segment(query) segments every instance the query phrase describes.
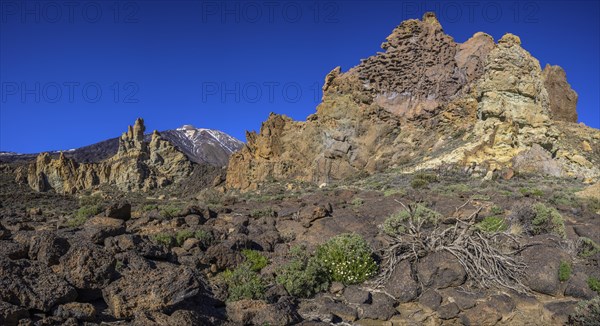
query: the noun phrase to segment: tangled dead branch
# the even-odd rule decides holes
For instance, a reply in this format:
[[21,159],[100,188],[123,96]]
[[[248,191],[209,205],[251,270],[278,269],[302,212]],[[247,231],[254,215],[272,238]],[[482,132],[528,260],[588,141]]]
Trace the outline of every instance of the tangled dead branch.
[[[499,248],[497,240],[498,234],[490,234],[482,232],[475,227],[476,218],[483,207],[478,208],[465,219],[456,219],[455,223],[449,226],[442,226],[438,223],[434,226],[426,225],[426,221],[416,216],[414,208],[403,204],[399,202],[410,214],[405,227],[400,233],[393,236],[388,236],[389,246],[384,250],[382,266],[382,272],[376,281],[376,286],[381,287],[386,283],[399,263],[406,259],[414,263],[423,257],[435,252],[445,251],[453,255],[458,260],[465,270],[470,280],[478,286],[485,288],[499,287],[512,289],[519,292],[528,292],[527,288],[522,281],[526,264],[519,260],[516,254],[524,249],[516,238],[508,234],[502,234],[504,241],[511,241],[516,249],[511,252],[502,252]],[[465,202],[457,211],[467,206],[470,202]]]

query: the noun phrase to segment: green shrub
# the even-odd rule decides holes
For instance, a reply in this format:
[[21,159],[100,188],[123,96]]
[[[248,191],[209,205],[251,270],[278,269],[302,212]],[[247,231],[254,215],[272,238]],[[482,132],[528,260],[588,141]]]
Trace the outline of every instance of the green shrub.
[[206,248],[210,246],[213,243],[214,239],[213,235],[211,232],[204,230],[198,230],[194,233],[194,237],[199,240],[203,247]]
[[490,213],[494,215],[502,215],[504,213],[504,209],[502,207],[495,205],[490,208]]
[[177,217],[182,209],[179,206],[171,204],[172,205],[168,205],[162,206],[161,205],[159,213],[162,217],[166,218],[170,218]]
[[569,262],[561,261],[559,267],[559,279],[561,282],[565,282],[566,281],[571,277],[572,269],[571,264],[567,263]]
[[144,205],[141,210],[145,212],[154,211],[152,210],[157,210],[159,209],[158,205],[154,204],[146,204],[148,205]]
[[596,326],[600,325],[600,295],[590,300],[579,302],[576,308],[574,313],[569,316],[569,324],[579,326]]
[[411,187],[414,189],[418,189],[426,187],[429,183],[428,181],[421,179],[413,179],[411,182]]
[[247,263],[251,270],[258,272],[268,265],[268,258],[259,252],[259,251],[247,249],[243,249],[245,250],[242,250],[242,254],[245,258]]
[[290,295],[303,298],[309,298],[318,293],[325,290],[329,287],[330,281],[329,273],[326,268],[316,257],[312,257],[307,253],[305,247],[295,246],[290,249],[290,254],[292,259],[277,272],[276,282],[284,287]]
[[356,207],[359,207],[363,205],[364,204],[364,200],[361,198],[356,198],[352,200],[351,204]]
[[411,181],[411,187],[415,189],[417,189],[425,187],[430,183],[435,182],[437,182],[437,176],[434,174],[427,173],[423,172],[419,172],[413,175],[413,179]]
[[587,258],[592,256],[599,252],[600,252],[600,246],[591,239],[584,237],[580,237],[578,242],[577,244],[578,254],[580,257]]
[[366,241],[360,236],[356,234],[348,234],[340,234],[317,248],[317,257],[321,264],[325,266],[329,272],[332,280],[341,282],[345,284],[353,284],[362,282],[374,275],[377,270],[377,265],[372,257],[373,253]]
[[562,217],[559,212],[555,209],[551,207],[546,207],[543,203],[539,203],[534,205],[535,216],[531,222],[532,228],[532,232],[534,235],[548,233],[553,233],[558,235],[562,237],[566,236],[565,230],[564,221]]
[[263,217],[276,217],[277,215],[276,211],[275,211],[270,207],[266,207],[268,208],[256,209],[252,210],[250,214],[250,217],[257,219]]
[[522,188],[520,188],[519,191],[523,196],[528,197],[534,196],[538,197],[542,197],[544,194],[545,193],[541,190],[536,188],[524,187]]
[[66,225],[69,227],[77,227],[82,225],[87,221],[87,217],[81,216],[72,216],[74,217],[70,217],[66,222]]
[[79,199],[79,206],[91,206],[98,205],[102,204],[103,200],[101,196],[97,195],[92,195],[88,196],[81,196]]
[[384,197],[390,197],[388,196],[398,195],[402,196],[406,195],[406,191],[401,189],[388,189],[384,191]]
[[600,294],[600,280],[597,278],[592,276],[587,279],[587,283],[590,289]]
[[476,228],[484,232],[491,233],[497,233],[506,231],[508,229],[508,225],[505,221],[503,217],[497,216],[490,216],[485,218],[480,222],[476,224]]
[[96,215],[102,212],[102,208],[100,204],[95,204],[93,205],[86,205],[79,208],[76,213],[76,217],[81,218],[88,218]]
[[165,245],[165,246],[169,247],[173,245],[174,239],[171,235],[164,233],[159,233],[152,236],[152,239],[159,244]]
[[432,226],[438,224],[442,216],[438,213],[420,204],[416,204],[412,209],[412,211],[404,210],[394,214],[385,220],[381,227],[384,232],[385,233],[391,236],[399,235],[405,232],[405,225],[410,218],[414,224],[418,224],[422,222],[424,226]]
[[228,270],[222,273],[223,279],[227,285],[228,291],[228,301],[236,301],[244,299],[256,300],[257,299],[263,299],[265,295],[265,284],[258,274],[254,271],[246,264],[242,264],[232,271]]
[[193,237],[194,235],[194,233],[192,231],[188,230],[182,230],[178,232],[177,233],[175,237],[177,245],[180,246],[188,239]]

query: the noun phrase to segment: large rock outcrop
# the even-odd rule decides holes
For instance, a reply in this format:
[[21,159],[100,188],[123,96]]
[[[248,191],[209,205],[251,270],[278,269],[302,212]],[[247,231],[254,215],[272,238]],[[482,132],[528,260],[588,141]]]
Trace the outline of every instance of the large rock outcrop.
[[163,139],[158,132],[154,132],[149,142],[144,140],[145,125],[140,117],[119,139],[119,148],[117,154],[99,163],[78,163],[61,153],[58,159],[54,159],[47,153],[39,154],[34,163],[30,164],[26,172],[17,173],[19,181],[26,181],[32,189],[43,192],[53,189],[58,192],[71,194],[84,189],[89,189],[99,185],[115,185],[119,190],[128,191],[147,190],[166,186],[182,179],[192,173],[192,164],[189,159],[169,142]]
[[[323,88],[323,99],[315,114],[300,122],[281,115],[271,114],[258,133],[247,133],[247,145],[232,156],[228,167],[227,184],[230,188],[244,190],[255,189],[268,180],[295,180],[319,183],[342,179],[362,173],[371,173],[397,166],[406,172],[452,165],[464,167],[475,175],[488,176],[510,169],[525,173],[535,172],[595,180],[600,176],[600,131],[573,123],[576,119],[575,107],[577,96],[566,81],[564,72],[560,67],[551,66],[542,71],[539,62],[524,49],[518,36],[506,34],[496,44],[491,36],[479,32],[461,45],[445,34],[434,14],[426,13],[422,20],[408,20],[399,25],[381,46],[385,51],[368,58],[344,74],[338,66],[326,76]],[[530,156],[549,158],[538,162],[528,162],[526,171],[519,171],[519,162]]]

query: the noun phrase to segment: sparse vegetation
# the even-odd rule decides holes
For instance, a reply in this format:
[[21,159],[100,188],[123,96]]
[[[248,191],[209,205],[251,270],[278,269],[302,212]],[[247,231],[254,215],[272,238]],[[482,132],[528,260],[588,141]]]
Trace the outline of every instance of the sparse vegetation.
[[232,270],[227,270],[221,274],[223,279],[227,285],[228,291],[228,301],[236,301],[244,299],[248,299],[252,300],[259,299],[263,299],[265,294],[265,286],[264,282],[257,273],[250,268],[247,264],[243,264]]
[[584,301],[579,302],[576,308],[574,313],[569,316],[569,324],[579,326],[596,326],[600,325],[600,295],[590,300]]
[[66,222],[66,225],[69,227],[77,227],[82,225],[87,221],[87,217],[81,216],[73,216],[69,218],[68,218]]
[[402,210],[386,219],[382,225],[381,228],[387,235],[394,236],[404,233],[406,229],[405,226],[409,219],[413,218],[415,223],[419,223],[422,221],[425,226],[432,226],[438,224],[442,216],[438,213],[420,204],[418,204],[408,210]]
[[418,189],[423,188],[430,184],[430,183],[437,182],[437,176],[434,174],[422,172],[419,172],[414,175],[412,180],[411,183],[411,187],[414,189]]
[[173,236],[170,235],[165,233],[160,233],[153,235],[152,238],[156,243],[161,244],[168,247],[172,246],[174,242],[174,240]]
[[587,279],[587,283],[590,289],[596,292],[600,295],[600,279],[592,276]]
[[544,194],[545,193],[541,190],[536,188],[526,187],[522,187],[524,188],[520,188],[519,191],[523,196],[528,197],[542,197]]
[[406,191],[402,189],[391,188],[384,191],[384,197],[390,197],[388,196],[398,195],[402,196],[406,195]]
[[596,243],[591,239],[584,237],[580,237],[577,242],[577,245],[578,255],[583,258],[587,258],[592,256],[599,252],[600,252],[600,245]]
[[364,204],[364,200],[361,198],[354,198],[351,203],[354,207],[359,207],[363,205]]
[[256,209],[255,209],[250,213],[250,217],[254,218],[269,217],[276,217],[277,215],[276,211],[275,211],[270,207],[266,207],[268,208]]
[[194,233],[192,231],[188,230],[180,230],[182,231],[178,231],[175,237],[177,245],[180,246],[188,239],[193,237],[194,235]]
[[305,247],[295,246],[290,249],[291,260],[277,272],[276,282],[284,287],[290,295],[303,298],[308,298],[318,293],[327,289],[330,283],[330,279],[328,271],[324,265],[315,257],[308,254]]
[[548,233],[553,233],[562,237],[566,236],[563,218],[557,210],[542,203],[533,204],[526,202],[520,202],[513,206],[510,218],[511,223],[520,223],[525,231],[532,235],[536,235]]
[[570,263],[563,261],[561,261],[559,267],[559,280],[562,282],[564,282],[568,280],[571,276],[572,271],[572,267]]
[[172,218],[177,216],[181,210],[182,209],[178,205],[170,204],[169,205],[165,205],[160,207],[159,213],[161,217],[168,218]]
[[333,281],[337,281],[346,284],[353,284],[360,283],[373,276],[377,270],[377,265],[372,257],[373,253],[372,250],[364,239],[360,235],[347,233],[336,236],[317,248],[317,258],[321,264],[323,264],[329,272]]
[[545,206],[544,204],[539,203],[534,205],[535,217],[531,222],[533,234],[554,233],[562,237],[566,236],[563,217],[554,208]]
[[243,251],[242,249],[242,254],[245,258],[246,259],[246,263],[252,271],[254,271],[258,272],[268,265],[268,258],[258,251],[255,250],[245,249]]
[[485,218],[480,222],[475,225],[476,228],[484,232],[491,233],[505,232],[508,228],[508,225],[502,217],[498,216],[490,216]]
[[102,206],[99,204],[94,204],[92,205],[86,205],[79,208],[76,213],[76,217],[79,218],[84,218],[86,219],[93,216],[97,215],[102,212]]
[[214,239],[214,237],[212,233],[208,231],[204,230],[198,230],[194,233],[194,237],[199,240],[202,245],[203,248],[207,248],[213,243]]

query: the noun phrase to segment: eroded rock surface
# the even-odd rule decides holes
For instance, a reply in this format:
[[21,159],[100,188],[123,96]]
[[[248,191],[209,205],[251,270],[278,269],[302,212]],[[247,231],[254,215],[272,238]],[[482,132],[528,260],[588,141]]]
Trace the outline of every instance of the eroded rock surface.
[[166,186],[178,181],[192,173],[192,163],[187,157],[170,143],[162,138],[158,132],[154,132],[149,142],[144,141],[144,135],[145,127],[142,119],[137,119],[133,127],[129,126],[128,131],[120,137],[118,153],[110,158],[99,163],[78,163],[61,153],[58,159],[52,159],[49,153],[41,153],[34,162],[30,164],[25,177],[25,173],[20,173],[18,177],[19,181],[26,181],[36,191],[47,191],[53,189],[60,193],[72,194],[84,189],[90,189],[99,185],[115,185],[119,190],[128,191],[147,190]]
[[[538,61],[523,48],[519,37],[509,33],[495,43],[491,36],[479,32],[461,45],[446,34],[433,14],[429,13],[420,20],[408,20],[399,25],[382,45],[384,51],[368,58],[346,72],[337,67],[326,76],[323,88],[323,99],[316,112],[304,121],[294,121],[286,116],[271,114],[258,133],[247,133],[247,145],[232,157],[228,168],[227,187],[244,190],[256,189],[268,180],[295,180],[322,184],[363,173],[369,174],[393,167],[402,167],[406,172],[452,165],[464,167],[473,175],[490,177],[508,170],[518,173],[527,173],[532,170],[547,174],[597,180],[600,175],[598,150],[600,142],[600,131],[575,124],[577,95],[567,83],[564,71],[559,66],[547,66],[543,71]],[[529,162],[525,169],[514,162],[533,148],[541,149],[537,156],[550,158],[540,162]]]

